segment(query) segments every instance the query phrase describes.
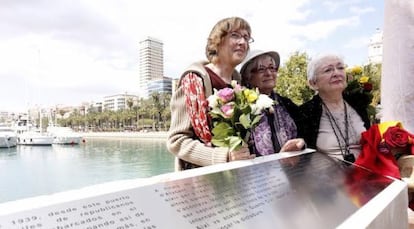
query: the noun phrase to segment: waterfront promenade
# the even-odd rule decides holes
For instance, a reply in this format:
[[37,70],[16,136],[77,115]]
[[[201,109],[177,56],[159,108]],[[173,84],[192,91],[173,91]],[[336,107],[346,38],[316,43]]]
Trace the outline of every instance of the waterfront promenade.
[[137,138],[142,139],[161,140],[165,140],[167,137],[167,132],[165,131],[155,131],[153,132],[87,132],[81,133],[82,135],[85,139],[90,138]]

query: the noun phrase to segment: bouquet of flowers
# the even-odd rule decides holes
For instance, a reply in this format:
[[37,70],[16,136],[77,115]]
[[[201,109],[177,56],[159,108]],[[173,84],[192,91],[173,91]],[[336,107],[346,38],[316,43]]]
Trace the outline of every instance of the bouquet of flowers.
[[414,155],[414,135],[403,128],[401,122],[397,121],[388,121],[373,125],[366,131],[362,132],[361,137],[361,151],[355,163],[358,165],[362,166],[380,174],[394,177],[400,179],[401,175],[397,163],[400,158],[409,155]]
[[[388,121],[373,125],[361,134],[361,151],[355,163],[369,170],[374,173],[382,175],[374,179],[375,183],[369,184],[360,181],[365,179],[365,177],[372,176],[372,173],[367,173],[366,171],[358,169],[352,171],[348,185],[357,192],[371,185],[382,185],[383,181],[386,186],[389,182],[388,176],[405,181],[408,184],[409,194],[414,192],[414,135],[404,129],[401,122],[397,121]],[[409,207],[414,211],[414,197],[410,194],[409,199]],[[360,197],[360,193],[356,195]]]
[[[367,94],[370,100],[372,100],[372,95],[369,93],[371,92],[373,88],[373,84],[370,82],[370,78],[366,76],[362,76],[359,78],[355,78],[349,81],[346,89],[345,92],[349,94],[360,93]],[[372,101],[368,101],[369,103]]]
[[[403,128],[401,123],[397,121],[397,124],[393,126],[389,126],[386,130],[383,135],[383,141],[379,145],[379,152],[386,154],[391,154],[397,162],[398,170],[402,180],[408,184],[409,207],[412,211],[414,208],[414,154],[414,135],[407,131]],[[386,124],[385,128],[388,126]],[[380,129],[381,132],[381,126]]]
[[360,66],[356,66],[349,70],[347,68],[347,74],[348,80],[346,89],[344,91],[344,97],[353,105],[357,107],[362,107],[366,109],[371,120],[374,118],[376,113],[375,108],[371,105],[373,98],[372,89],[373,91],[373,84],[368,76],[363,75],[363,70]]
[[235,80],[231,84],[232,88],[224,88],[220,90],[214,90],[214,94],[208,97],[208,101],[210,109],[209,113],[212,119],[213,128],[212,131],[213,136],[211,141],[213,145],[224,147],[229,147],[230,151],[237,150],[248,141],[251,131],[259,122],[263,110],[268,109],[272,109],[273,101],[269,96],[259,93],[257,89],[254,90],[239,86]]

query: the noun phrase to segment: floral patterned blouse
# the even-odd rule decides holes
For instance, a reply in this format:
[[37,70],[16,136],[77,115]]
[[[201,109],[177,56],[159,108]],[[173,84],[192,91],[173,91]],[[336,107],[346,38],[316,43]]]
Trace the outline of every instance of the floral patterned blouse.
[[[186,106],[193,129],[195,133],[201,141],[207,144],[210,143],[212,137],[210,125],[210,119],[208,113],[208,102],[205,95],[204,89],[204,85],[201,77],[194,73],[190,72],[185,76],[182,79],[181,83],[184,89],[186,97]],[[211,79],[212,87],[218,90],[229,86],[219,76],[209,69],[210,68],[205,67]]]

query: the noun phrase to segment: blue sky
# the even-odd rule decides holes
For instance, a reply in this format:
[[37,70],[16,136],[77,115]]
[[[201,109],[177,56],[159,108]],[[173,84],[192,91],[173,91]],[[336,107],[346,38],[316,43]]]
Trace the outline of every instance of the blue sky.
[[204,48],[208,34],[215,23],[224,17],[237,16],[245,18],[251,25],[255,41],[250,48],[277,50],[280,54],[282,63],[295,51],[305,52],[311,56],[321,52],[336,52],[343,55],[348,65],[364,64],[367,58],[367,44],[377,28],[383,29],[384,11],[384,0],[293,0],[289,1],[259,0],[254,1],[242,0],[212,0],[205,2],[190,0],[178,0],[174,1],[162,0],[143,1],[127,0],[36,0],[2,0],[0,14],[0,111],[23,111],[29,106],[79,105],[83,102],[100,101],[104,96],[128,92],[134,94],[138,92],[139,63],[138,42],[148,35],[154,37],[164,42],[164,72],[167,77],[177,78],[185,67],[194,61],[204,59]]

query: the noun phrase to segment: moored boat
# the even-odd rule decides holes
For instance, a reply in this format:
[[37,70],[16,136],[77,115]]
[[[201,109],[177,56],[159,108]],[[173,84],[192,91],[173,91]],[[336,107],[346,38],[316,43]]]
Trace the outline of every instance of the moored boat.
[[17,144],[17,135],[10,127],[4,126],[0,126],[0,148],[6,148],[15,147]]
[[[52,145],[53,141],[53,136],[49,135],[41,130],[43,129],[35,127],[31,122],[28,116],[21,116],[18,120],[17,119],[12,127],[13,129],[17,134],[17,144],[20,145],[31,145],[35,146],[36,145],[43,146]],[[40,126],[42,126],[41,124],[40,122]]]
[[18,135],[18,139],[17,143],[20,145],[36,145],[43,146],[52,145],[54,140],[53,136],[43,133],[35,131],[27,131]]
[[47,129],[47,133],[53,136],[54,140],[53,139],[53,144],[80,144],[83,138],[80,134],[73,131],[70,127],[50,126]]

